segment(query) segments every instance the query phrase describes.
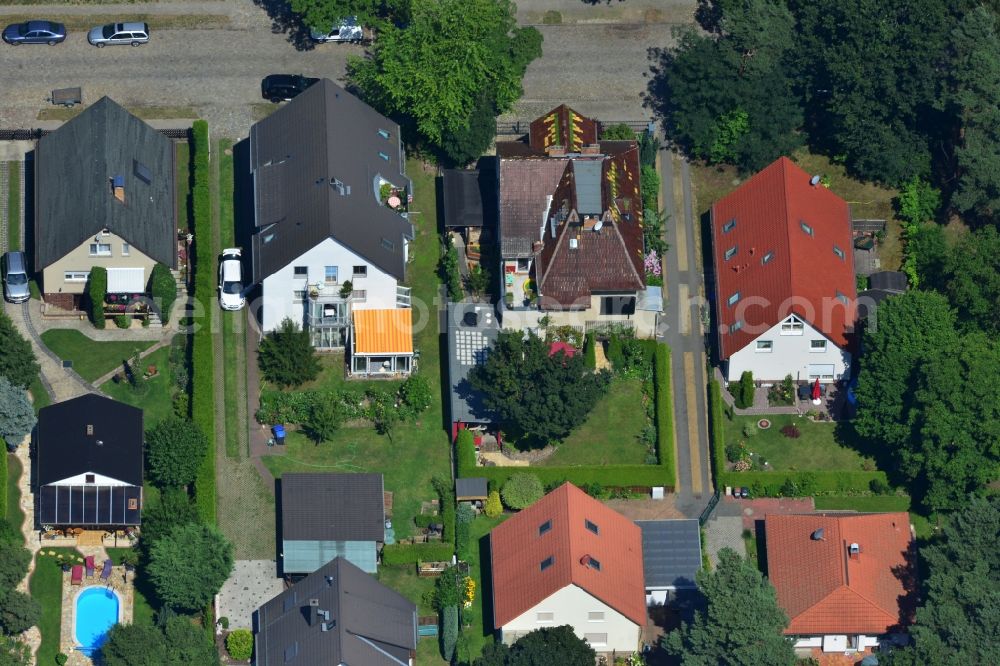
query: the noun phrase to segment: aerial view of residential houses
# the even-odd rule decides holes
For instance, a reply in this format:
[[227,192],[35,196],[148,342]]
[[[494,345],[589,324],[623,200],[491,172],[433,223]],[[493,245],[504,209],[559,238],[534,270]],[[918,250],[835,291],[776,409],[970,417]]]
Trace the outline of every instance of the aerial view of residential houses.
[[944,0],[884,0],[875,11],[859,0],[818,7],[785,0],[594,0],[337,0],[69,3],[6,0],[0,121],[0,437],[5,445],[0,498],[0,665],[209,666],[529,666],[1000,664],[1000,232],[998,226],[1000,10]]

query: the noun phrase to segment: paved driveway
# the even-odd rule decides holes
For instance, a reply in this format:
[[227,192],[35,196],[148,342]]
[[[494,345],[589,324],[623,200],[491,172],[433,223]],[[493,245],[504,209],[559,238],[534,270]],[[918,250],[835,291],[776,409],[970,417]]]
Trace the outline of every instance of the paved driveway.
[[[130,5],[36,5],[30,11],[39,15],[92,14],[200,14],[229,16],[224,28],[189,30],[154,30],[150,44],[137,48],[118,46],[98,49],[88,45],[82,31],[72,32],[66,43],[53,47],[0,47],[5,65],[1,73],[0,127],[45,127],[37,118],[38,111],[49,106],[45,100],[53,88],[81,86],[88,104],[107,94],[125,105],[190,106],[208,120],[216,135],[243,137],[253,121],[253,104],[260,104],[259,80],[269,73],[290,72],[342,80],[348,55],[362,55],[362,47],[330,44],[302,50],[262,8],[246,0],[222,0],[214,2],[166,2]],[[538,26],[545,38],[543,57],[531,65],[524,82],[525,96],[511,116],[521,118],[535,117],[564,101],[583,113],[605,119],[644,120],[651,114],[641,104],[648,70],[647,48],[671,43],[673,22],[690,16],[691,0],[671,0],[665,13],[654,16],[651,24],[625,3],[593,8],[576,0],[533,0],[519,18],[532,24],[547,6],[566,10],[568,24]],[[0,21],[12,13],[25,13],[25,6],[0,6]],[[607,23],[625,20],[627,24]]]

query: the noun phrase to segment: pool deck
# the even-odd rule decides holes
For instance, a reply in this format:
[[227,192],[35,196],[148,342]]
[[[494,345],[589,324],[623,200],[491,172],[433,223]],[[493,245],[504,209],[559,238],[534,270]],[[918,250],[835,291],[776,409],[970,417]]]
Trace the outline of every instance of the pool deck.
[[60,645],[60,651],[69,656],[67,666],[91,666],[95,662],[75,649],[76,643],[74,639],[75,601],[78,594],[91,587],[112,587],[121,600],[121,623],[126,624],[131,623],[133,618],[134,588],[132,582],[135,572],[130,573],[125,583],[125,570],[123,566],[113,566],[109,581],[100,581],[100,561],[93,575],[89,578],[85,576],[81,585],[71,585],[71,572],[64,572],[63,576]]

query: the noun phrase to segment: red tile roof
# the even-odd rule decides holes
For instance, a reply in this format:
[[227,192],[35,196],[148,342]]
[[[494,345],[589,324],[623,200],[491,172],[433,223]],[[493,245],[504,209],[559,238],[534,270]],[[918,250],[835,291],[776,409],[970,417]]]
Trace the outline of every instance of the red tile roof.
[[[721,356],[726,360],[790,314],[798,315],[842,349],[848,345],[847,336],[855,318],[856,285],[854,271],[850,212],[846,202],[823,185],[810,185],[810,175],[783,156],[712,206],[712,234]],[[730,307],[728,301],[738,291],[741,300]],[[731,326],[739,320],[743,321],[742,328],[729,333]],[[726,252],[735,247],[735,255],[726,260]],[[849,300],[846,305],[837,298],[838,292]],[[723,230],[734,220],[736,225],[727,231]],[[812,231],[811,235],[802,228],[805,223]],[[839,257],[834,247],[839,249],[844,258]]]
[[[911,620],[912,606],[905,599],[912,580],[912,571],[907,559],[912,544],[908,513],[833,515],[826,514],[768,515],[765,519],[766,546],[769,577],[777,592],[779,603],[792,620],[784,633],[790,635],[855,634],[880,635]],[[849,556],[849,546],[854,543],[860,545],[860,555]],[[819,529],[823,530],[821,541],[811,537]]]
[[[571,584],[579,587],[640,626],[646,625],[646,611],[641,534],[639,527],[625,517],[592,498],[570,483],[566,483],[494,529],[491,534],[494,624],[500,628],[559,590]],[[583,561],[586,555],[600,562],[599,571]],[[552,565],[541,571],[541,563],[549,557],[553,558]],[[599,534],[594,534],[584,522],[589,521],[598,527]],[[550,522],[550,529],[540,536],[539,527]]]

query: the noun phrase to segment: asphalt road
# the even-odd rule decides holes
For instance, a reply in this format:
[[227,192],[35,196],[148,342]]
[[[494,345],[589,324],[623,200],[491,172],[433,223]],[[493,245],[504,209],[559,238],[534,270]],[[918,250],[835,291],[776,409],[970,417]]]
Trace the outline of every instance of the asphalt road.
[[[0,127],[44,127],[37,117],[52,89],[81,85],[86,103],[107,95],[126,105],[194,107],[218,135],[244,137],[253,121],[253,104],[260,104],[259,81],[269,73],[300,73],[343,80],[348,55],[363,55],[362,47],[331,44],[308,50],[298,50],[287,35],[276,29],[266,11],[243,0],[220,2],[186,3],[169,2],[130,6],[134,12],[230,14],[230,23],[225,29],[153,30],[151,42],[141,47],[115,46],[99,49],[89,45],[83,32],[72,33],[66,43],[55,46],[0,46],[3,67],[0,72]],[[672,24],[665,23],[538,25],[544,36],[543,57],[530,66],[524,82],[524,96],[509,118],[532,118],[563,102],[588,115],[609,120],[647,120],[651,113],[641,104],[648,70],[647,48],[670,43]],[[108,14],[110,5],[72,5],[72,13]],[[46,6],[33,10],[45,16]],[[11,8],[2,8],[1,21]]]

